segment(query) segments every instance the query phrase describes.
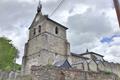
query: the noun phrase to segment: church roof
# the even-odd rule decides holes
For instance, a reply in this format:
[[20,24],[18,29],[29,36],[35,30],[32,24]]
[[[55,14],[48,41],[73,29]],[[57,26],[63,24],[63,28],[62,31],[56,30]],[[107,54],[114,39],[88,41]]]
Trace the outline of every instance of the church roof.
[[98,54],[94,52],[85,52],[87,53],[83,53],[79,55],[81,56],[89,54],[93,54],[103,57],[105,56]]
[[71,51],[71,55],[77,57],[85,59],[89,59],[89,58],[81,56],[80,54],[72,53]]
[[61,24],[49,18],[48,15],[44,15],[47,19],[48,20],[62,27],[67,30],[68,28]]
[[68,28],[61,24],[49,18],[48,15],[42,15],[41,9],[42,11],[42,5],[40,0],[37,8],[37,13],[30,27],[28,28],[30,29],[32,25],[35,21],[36,17],[41,13],[41,15],[47,19],[48,20],[60,26],[61,27],[62,27],[67,30]]
[[68,69],[72,67],[71,66],[68,60],[66,59],[67,60],[63,60],[55,63],[54,65],[60,68]]
[[[56,25],[60,25],[59,26],[64,28],[66,31],[68,28],[61,24],[49,18],[48,15],[43,15],[46,19],[56,24]],[[38,13],[37,13],[30,27],[28,28],[30,29],[35,21],[36,17],[40,14]]]
[[66,59],[62,65],[61,64],[60,68],[68,69],[72,67],[71,66],[67,59]]

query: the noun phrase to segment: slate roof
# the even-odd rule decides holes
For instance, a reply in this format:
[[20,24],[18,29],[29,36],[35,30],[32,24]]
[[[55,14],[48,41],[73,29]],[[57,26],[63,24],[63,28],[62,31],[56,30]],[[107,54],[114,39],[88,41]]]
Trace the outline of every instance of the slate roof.
[[71,68],[71,66],[67,59],[66,59],[64,63],[59,67],[62,68],[67,69]]
[[71,55],[77,57],[85,59],[89,59],[89,58],[81,56],[80,54],[72,53],[71,51]]
[[68,28],[57,22],[49,18],[48,15],[44,15],[47,19],[48,20],[60,26],[61,27],[62,27],[67,30]]
[[[64,28],[66,31],[68,28],[61,24],[49,18],[48,15],[43,15],[46,19],[56,24],[56,25],[60,25],[59,26]],[[40,14],[37,13],[35,16],[35,17],[32,23],[29,28],[30,29],[35,21],[36,17]]]
[[103,57],[105,56],[98,54],[94,52],[85,52],[87,53],[83,53],[79,55],[81,56],[89,54],[93,54]]
[[55,63],[54,65],[60,68],[67,69],[71,68],[71,66],[68,60],[66,59],[67,60],[63,60]]

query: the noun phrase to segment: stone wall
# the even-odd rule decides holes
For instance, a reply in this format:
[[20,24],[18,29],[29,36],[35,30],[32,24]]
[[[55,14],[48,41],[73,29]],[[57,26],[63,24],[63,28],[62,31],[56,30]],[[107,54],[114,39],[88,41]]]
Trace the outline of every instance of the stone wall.
[[76,69],[69,69],[65,70],[67,69],[62,69],[50,66],[42,66],[44,67],[40,66],[32,66],[31,72],[32,76],[32,80],[120,80],[118,76],[114,74],[110,73],[102,72],[93,72],[83,71]]
[[[80,64],[74,65],[76,66],[76,69],[81,69],[85,71],[89,71],[100,72],[101,71],[113,73],[119,76],[120,78],[120,64],[119,63],[115,63],[106,61],[99,61],[95,60],[97,61],[90,59],[86,62],[86,60],[85,62],[83,58],[83,60],[81,59],[80,61],[80,58],[76,59],[78,58],[75,57],[71,58],[70,59],[72,59],[72,60],[75,59],[74,62],[72,62],[73,63],[76,63],[82,61],[80,62],[84,61],[83,62],[84,70],[81,66],[80,68]],[[69,57],[68,59],[71,64],[71,62],[70,60],[69,60]],[[75,68],[74,66],[71,67]]]
[[40,65],[44,65],[42,66],[49,64],[47,65],[52,65],[56,62],[62,60],[66,59],[65,58],[65,57],[60,55],[56,55],[53,53],[46,50],[41,50],[40,53],[34,55],[28,58],[27,56],[27,62],[24,68],[26,70],[22,70],[24,71],[24,74],[29,74],[30,72],[31,66],[34,65],[39,66]]
[[0,71],[0,80],[13,80],[14,78],[14,80],[19,76],[21,75],[19,74],[21,73],[12,71],[8,72],[4,71]]
[[101,71],[113,73],[119,76],[120,78],[120,64],[111,62],[103,61],[105,62],[100,61],[102,62],[95,63],[93,60],[89,65],[90,67],[90,71],[94,71],[98,72]]
[[[104,70],[108,72],[112,72],[116,74],[120,77],[120,64],[111,62],[104,62],[105,66],[104,67],[105,69]],[[102,69],[101,67],[100,69]]]

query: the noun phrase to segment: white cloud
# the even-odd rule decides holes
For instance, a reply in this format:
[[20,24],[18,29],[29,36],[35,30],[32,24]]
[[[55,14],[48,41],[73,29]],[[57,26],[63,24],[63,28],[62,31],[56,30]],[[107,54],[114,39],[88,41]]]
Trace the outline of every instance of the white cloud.
[[[27,39],[28,28],[31,23],[35,13],[34,11],[35,11],[33,5],[34,4],[24,3],[19,2],[12,0],[14,1],[7,1],[1,0],[0,3],[1,7],[0,8],[1,15],[0,16],[0,36],[5,36],[12,40],[13,44],[19,49],[20,53],[20,59],[22,58],[24,47],[24,45]],[[18,63],[21,63],[21,60],[17,60]],[[33,10],[31,10],[32,8]]]
[[111,62],[115,62],[119,63],[120,61],[119,57],[120,59],[120,50],[119,52],[120,48],[120,37],[116,37],[114,38],[113,39],[113,40],[110,44],[106,43],[102,44],[104,43],[99,43],[97,47],[96,45],[91,51],[94,51],[101,54],[105,56],[104,59]]
[[[115,12],[113,8],[113,5],[112,0],[66,0],[64,2],[55,13],[51,16],[49,17],[65,25],[69,28],[68,33],[68,38],[71,44],[71,51],[78,53],[82,53],[85,52],[86,49],[90,49],[90,51],[94,51],[96,52],[104,55],[106,60],[112,61],[116,62],[120,60],[119,55],[120,55],[119,50],[120,48],[118,44],[120,44],[120,42],[119,38],[114,38],[112,42],[110,44],[104,43],[104,44],[100,42],[100,39],[105,36],[110,36],[115,34],[119,34],[119,29]],[[13,40],[14,45],[20,50],[21,54],[23,54],[23,48],[28,36],[28,30],[27,30],[33,19],[35,15],[36,11],[37,4],[38,0],[10,0],[12,1],[6,0],[1,0],[0,3],[1,7],[0,8],[1,15],[0,13],[0,36],[2,36],[4,35],[8,37]],[[42,0],[43,7],[42,12],[45,14],[49,13],[49,14],[56,8],[60,1],[58,0]],[[21,63],[21,60],[16,61],[20,63]],[[113,54],[116,53],[116,55]],[[119,59],[119,60],[115,60],[118,59]]]

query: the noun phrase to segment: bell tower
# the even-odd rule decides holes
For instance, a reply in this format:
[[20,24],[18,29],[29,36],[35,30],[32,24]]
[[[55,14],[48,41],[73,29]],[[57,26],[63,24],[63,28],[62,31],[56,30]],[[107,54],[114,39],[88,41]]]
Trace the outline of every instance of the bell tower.
[[38,66],[43,65],[41,66],[48,65],[53,65],[58,61],[64,60],[66,59],[66,55],[70,54],[70,46],[68,40],[67,42],[66,34],[66,30],[69,29],[64,26],[56,22],[51,19],[46,15],[43,15],[41,11],[42,7],[41,3],[39,1],[39,5],[38,6],[36,15],[29,29],[29,37],[28,41],[25,46],[25,50],[23,60],[22,72],[25,74],[30,74],[30,70],[32,65],[36,65]]

